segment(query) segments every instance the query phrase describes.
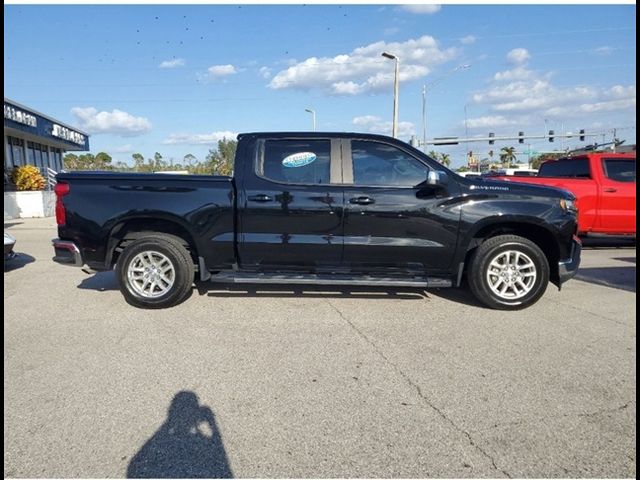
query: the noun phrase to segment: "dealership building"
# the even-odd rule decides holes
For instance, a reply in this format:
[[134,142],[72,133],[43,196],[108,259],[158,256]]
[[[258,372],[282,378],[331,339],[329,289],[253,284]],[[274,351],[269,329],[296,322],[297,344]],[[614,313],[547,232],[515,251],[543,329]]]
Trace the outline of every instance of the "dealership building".
[[63,154],[68,151],[89,151],[89,135],[78,129],[4,97],[4,141],[5,151],[4,155],[5,183],[6,188],[6,178],[15,167],[25,165],[33,165],[37,167],[46,175],[47,169],[57,172],[63,169]]

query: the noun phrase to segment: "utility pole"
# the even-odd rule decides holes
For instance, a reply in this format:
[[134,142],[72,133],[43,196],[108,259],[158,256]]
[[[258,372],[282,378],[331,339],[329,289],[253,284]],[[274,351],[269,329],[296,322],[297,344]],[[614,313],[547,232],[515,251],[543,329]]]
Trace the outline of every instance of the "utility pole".
[[[422,90],[423,112],[423,137],[422,142],[425,154],[427,150],[426,142],[427,118],[426,108],[427,86],[425,83]],[[434,88],[436,86],[450,76],[461,70],[470,68],[471,64],[463,64],[456,67],[450,71],[446,74],[437,79],[429,85],[430,89]],[[466,104],[465,107],[466,110]]]

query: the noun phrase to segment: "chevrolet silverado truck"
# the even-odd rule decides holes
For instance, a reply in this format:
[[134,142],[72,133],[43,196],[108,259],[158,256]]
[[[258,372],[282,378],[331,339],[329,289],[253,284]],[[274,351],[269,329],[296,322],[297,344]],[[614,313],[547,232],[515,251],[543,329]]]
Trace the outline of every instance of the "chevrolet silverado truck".
[[580,235],[591,235],[595,234],[636,236],[636,157],[635,153],[598,153],[582,154],[544,162],[541,166],[537,176],[526,177],[492,177],[495,179],[556,187],[566,189],[575,195],[579,209],[578,228]]
[[53,240],[56,262],[98,271],[115,269],[122,295],[131,305],[147,308],[173,307],[187,297],[195,280],[216,282],[398,286],[428,288],[460,286],[466,276],[471,290],[482,304],[498,309],[518,309],[531,305],[543,295],[550,281],[559,286],[576,274],[582,249],[578,237],[574,195],[559,189],[462,178],[412,146],[396,139],[376,135],[341,133],[251,133],[239,135],[233,176],[218,176],[91,172],[58,173],[56,212],[59,238]]

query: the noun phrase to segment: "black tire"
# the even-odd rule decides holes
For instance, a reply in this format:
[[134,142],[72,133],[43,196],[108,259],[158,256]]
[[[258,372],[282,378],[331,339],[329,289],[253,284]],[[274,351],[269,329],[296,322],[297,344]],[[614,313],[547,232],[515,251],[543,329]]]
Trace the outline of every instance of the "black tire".
[[[194,263],[182,240],[172,235],[156,234],[150,234],[133,242],[126,247],[119,257],[116,266],[116,274],[121,292],[128,303],[136,307],[151,309],[158,309],[172,307],[182,302],[191,293],[194,280]],[[130,264],[142,252],[156,252],[165,257],[173,268],[173,284],[164,292],[158,292],[158,296],[152,297],[142,295],[128,276]]]
[[[516,310],[525,308],[537,302],[545,292],[549,282],[549,266],[546,256],[536,244],[525,238],[515,235],[500,235],[486,240],[474,251],[470,259],[467,277],[470,288],[475,297],[482,303],[490,308],[504,310]],[[531,281],[523,277],[519,277],[527,284],[527,288],[521,287],[521,282],[516,287],[522,290],[521,297],[516,298],[517,294],[512,288],[502,296],[493,291],[489,278],[495,279],[494,288],[503,287],[509,282],[518,283],[518,277],[510,277],[510,272],[505,272],[503,280],[503,275],[494,273],[500,271],[490,266],[493,261],[503,258],[510,252],[518,252],[531,260],[534,266],[525,270],[525,274],[535,273]],[[525,259],[520,261],[528,263]],[[492,273],[488,274],[490,267]],[[509,294],[513,298],[508,298]]]

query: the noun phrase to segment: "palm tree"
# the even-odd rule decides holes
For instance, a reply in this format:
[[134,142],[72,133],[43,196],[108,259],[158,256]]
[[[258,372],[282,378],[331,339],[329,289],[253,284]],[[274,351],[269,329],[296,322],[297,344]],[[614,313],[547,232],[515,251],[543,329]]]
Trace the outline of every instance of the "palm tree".
[[502,165],[506,164],[507,168],[510,168],[512,162],[516,160],[515,149],[515,147],[502,147],[501,150],[500,157],[500,161],[504,164]]
[[434,150],[432,150],[428,152],[428,156],[432,158],[437,161],[439,161],[440,154]]
[[445,153],[442,153],[440,156],[439,162],[445,166],[448,168],[451,162],[450,155]]

